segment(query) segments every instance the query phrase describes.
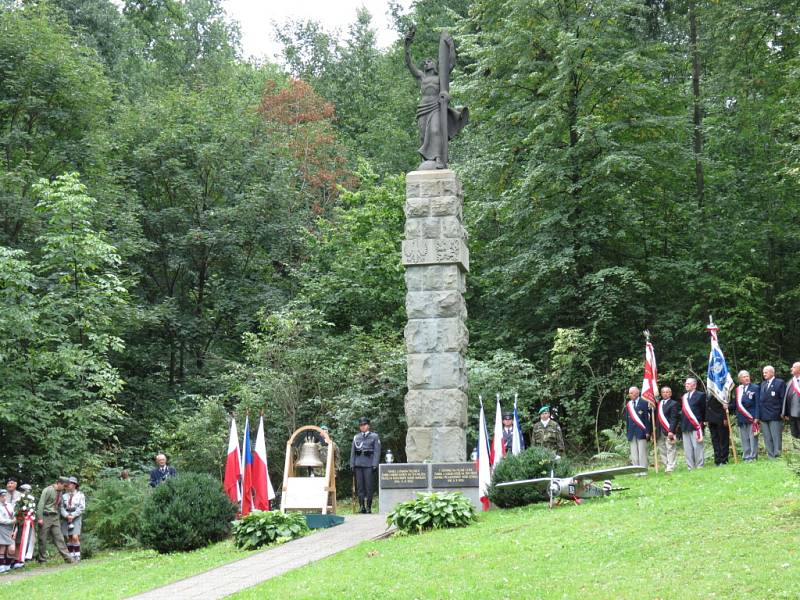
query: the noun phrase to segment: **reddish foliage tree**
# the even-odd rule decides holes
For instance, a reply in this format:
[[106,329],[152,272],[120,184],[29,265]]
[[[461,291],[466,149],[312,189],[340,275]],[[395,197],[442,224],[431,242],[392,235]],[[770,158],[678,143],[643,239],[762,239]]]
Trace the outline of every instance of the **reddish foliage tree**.
[[352,183],[347,164],[345,148],[336,138],[332,122],[335,117],[335,107],[315,92],[311,86],[301,80],[292,79],[284,88],[274,81],[267,82],[262,97],[259,113],[274,129],[287,137],[287,149],[296,163],[302,184],[311,189],[316,197],[311,209],[320,215],[337,193],[337,185],[347,185]]

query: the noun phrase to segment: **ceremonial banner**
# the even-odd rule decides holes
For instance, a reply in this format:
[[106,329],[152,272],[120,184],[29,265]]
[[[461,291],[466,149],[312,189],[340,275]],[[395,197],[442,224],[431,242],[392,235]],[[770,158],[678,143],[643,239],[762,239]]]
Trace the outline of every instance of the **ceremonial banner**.
[[254,507],[253,470],[253,458],[250,440],[249,423],[249,415],[246,419],[242,449],[243,461],[242,508],[241,512],[242,516],[248,515]]
[[708,328],[711,338],[711,348],[709,358],[707,376],[707,390],[711,394],[721,403],[727,405],[730,392],[734,386],[734,382],[729,372],[727,364],[719,344],[717,335],[718,329],[710,318]]
[[641,397],[649,403],[651,407],[655,406],[658,394],[657,369],[654,348],[651,342],[647,341],[645,353],[644,376],[641,393]]
[[495,424],[493,435],[491,453],[491,459],[492,472],[505,455],[505,446],[503,438],[502,412],[500,402],[499,393],[497,396]]
[[487,491],[489,486],[491,477],[490,466],[490,453],[484,408],[481,397],[479,396],[480,407],[478,440],[477,449],[476,468],[478,472],[478,479],[479,499],[482,505],[484,512],[490,508],[490,502],[487,495]]
[[515,394],[514,403],[514,412],[513,410],[514,419],[512,439],[512,455],[519,455],[525,447],[524,440],[522,434],[517,406],[517,394]]
[[240,451],[238,441],[238,436],[235,421],[232,417],[231,423],[224,476],[224,489],[231,501],[237,504],[241,504],[242,497],[241,490],[241,464]]
[[20,564],[24,564],[26,560],[31,560],[33,557],[34,541],[35,537],[33,534],[33,525],[35,518],[35,511],[31,510],[26,511],[22,525],[22,531],[16,551],[16,562]]
[[253,459],[252,475],[255,501],[254,508],[265,511],[270,510],[270,503],[275,497],[275,492],[269,477],[264,431],[263,414],[260,418]]

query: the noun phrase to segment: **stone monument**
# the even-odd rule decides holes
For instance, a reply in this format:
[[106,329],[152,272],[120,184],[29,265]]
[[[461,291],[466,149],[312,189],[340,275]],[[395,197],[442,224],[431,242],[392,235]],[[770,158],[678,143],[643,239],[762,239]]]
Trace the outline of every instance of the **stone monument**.
[[478,480],[473,463],[466,462],[467,380],[465,357],[468,343],[467,314],[464,297],[469,261],[466,230],[463,225],[463,195],[457,176],[448,166],[448,143],[468,121],[468,109],[450,107],[449,76],[455,64],[455,49],[452,38],[445,32],[440,36],[439,61],[425,59],[421,70],[414,65],[409,50],[415,31],[412,27],[405,39],[405,62],[421,87],[421,99],[416,109],[423,163],[406,177],[405,238],[402,244],[402,262],[405,267],[407,324],[405,330],[408,391],[404,402],[408,428],[406,443],[407,464],[381,464],[379,472],[379,510],[389,512],[398,502],[412,498],[419,491],[461,491],[478,506]]

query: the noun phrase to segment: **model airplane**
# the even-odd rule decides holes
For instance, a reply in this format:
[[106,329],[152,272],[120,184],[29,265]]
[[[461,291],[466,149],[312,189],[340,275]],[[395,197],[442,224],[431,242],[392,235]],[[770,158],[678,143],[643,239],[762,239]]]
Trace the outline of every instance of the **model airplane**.
[[[550,477],[539,478],[500,483],[495,486],[499,488],[507,488],[531,485],[538,487],[544,492],[546,491],[549,498],[549,505],[552,509],[555,502],[563,498],[569,499],[579,503],[581,499],[608,495],[612,492],[627,488],[613,488],[610,480],[617,476],[622,475],[640,473],[646,473],[647,468],[639,466],[626,466],[580,473],[570,477],[555,477],[552,469]],[[591,483],[602,479],[604,483],[602,487]]]

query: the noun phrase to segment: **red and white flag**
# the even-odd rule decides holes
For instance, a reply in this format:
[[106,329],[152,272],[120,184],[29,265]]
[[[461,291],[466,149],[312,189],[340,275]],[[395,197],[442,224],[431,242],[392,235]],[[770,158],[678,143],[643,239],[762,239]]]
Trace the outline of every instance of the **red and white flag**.
[[249,416],[247,416],[244,430],[242,448],[242,508],[241,512],[242,516],[248,515],[254,507],[253,472],[253,458],[250,439],[249,420]]
[[492,472],[503,458],[505,454],[505,446],[503,438],[502,409],[501,408],[499,394],[497,396],[495,425],[493,435],[491,453],[491,460]]
[[655,354],[653,345],[647,340],[645,352],[644,377],[642,386],[641,397],[645,399],[653,408],[656,404],[656,400],[658,396],[657,370]]
[[266,511],[270,509],[270,503],[275,497],[275,492],[269,477],[264,430],[263,414],[260,418],[255,445],[255,451],[253,456],[252,473],[252,483],[254,491],[254,503],[253,508]]
[[241,504],[241,459],[236,426],[235,419],[231,419],[231,423],[224,476],[224,489],[231,501],[237,504]]
[[489,510],[490,506],[490,502],[487,493],[491,478],[490,461],[490,452],[484,408],[481,397],[479,397],[480,404],[479,425],[476,466],[478,472],[479,492],[479,499],[482,505],[484,511]]

